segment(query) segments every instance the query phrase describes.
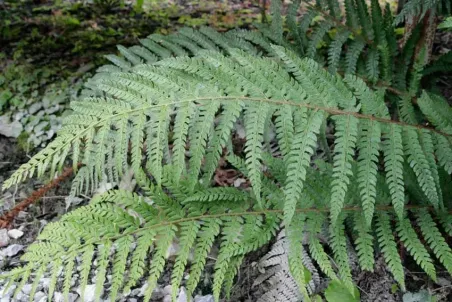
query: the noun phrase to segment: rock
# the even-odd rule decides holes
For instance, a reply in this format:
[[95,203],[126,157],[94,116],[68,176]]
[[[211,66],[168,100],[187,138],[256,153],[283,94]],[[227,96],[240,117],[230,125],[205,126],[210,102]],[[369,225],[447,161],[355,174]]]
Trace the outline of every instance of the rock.
[[134,298],[130,298],[126,301],[131,302],[137,302],[138,300]]
[[0,229],[0,247],[4,247],[8,245],[9,243],[9,238],[8,233],[6,229]]
[[28,301],[29,299],[28,295],[23,294],[25,293],[19,292],[16,297],[15,301],[19,301],[24,302]]
[[23,130],[23,126],[22,125],[19,121],[15,121],[11,122],[9,120],[6,116],[0,116],[0,134],[5,136],[8,137],[12,137],[17,138]]
[[17,255],[22,249],[23,251],[24,246],[22,245],[17,244],[13,244],[2,250],[2,252],[4,256],[11,257]]
[[[55,292],[53,301],[58,302],[63,302],[65,301],[63,293],[59,292]],[[71,302],[72,302],[76,301],[79,295],[73,293],[69,293],[68,297],[68,301]],[[85,298],[86,296],[86,289],[85,291]],[[93,299],[94,301],[94,296]]]
[[32,287],[32,284],[25,284],[22,288],[22,290],[21,290],[24,294],[29,295],[31,291]]
[[[85,302],[90,302],[94,301],[95,295],[95,289],[96,285],[94,284],[88,284],[85,289],[84,295],[83,297]],[[81,297],[81,292],[80,287],[76,290]]]
[[148,285],[146,282],[141,288],[137,288],[133,290],[132,290],[130,295],[132,296],[143,297],[148,286]]
[[214,302],[214,299],[212,295],[208,295],[204,296],[196,295],[194,298],[194,302]]
[[[0,297],[4,298],[8,298],[9,299],[13,294],[16,288],[16,285],[14,284],[7,289],[9,290],[5,292],[5,288],[1,289],[0,290]],[[2,302],[4,301],[2,300],[1,300]],[[8,299],[7,301],[9,301]]]
[[19,112],[14,115],[14,119],[15,121],[19,121],[25,116],[25,112],[21,111]]
[[17,215],[17,218],[22,219],[22,220],[26,218],[28,215],[28,213],[24,211],[20,211]]
[[50,284],[51,279],[49,278],[41,278],[41,280],[40,280],[44,288],[48,289]]
[[8,233],[9,237],[14,238],[12,239],[17,239],[23,236],[24,233],[21,231],[17,229],[11,229],[13,230],[9,230]]
[[452,284],[451,283],[448,279],[440,277],[438,277],[437,280],[437,284],[443,287],[448,287]]
[[34,131],[37,133],[39,133],[50,123],[47,121],[43,121],[41,122],[37,125],[34,127]]
[[34,298],[34,302],[40,302],[43,298],[45,302],[47,300],[47,296],[44,292],[40,291],[38,291],[37,293],[36,291]]
[[29,114],[34,114],[40,110],[43,106],[43,104],[41,103],[35,103],[31,105],[28,109]]
[[163,292],[162,288],[158,287],[155,289],[154,290],[152,294],[151,299],[152,300],[160,300],[165,296]]
[[[188,294],[187,296],[186,290],[183,286],[182,288],[181,286],[179,294],[176,301],[179,302],[188,302],[189,298],[188,300]],[[191,298],[190,301],[192,300]]]
[[163,302],[171,302],[172,300],[171,295],[168,295],[167,297],[166,295],[162,301]]
[[172,291],[172,286],[170,285],[168,285],[163,288],[163,293],[165,296],[170,295],[171,295]]
[[239,187],[244,183],[246,183],[246,180],[242,178],[236,178],[238,179],[234,180],[234,187],[238,188]]

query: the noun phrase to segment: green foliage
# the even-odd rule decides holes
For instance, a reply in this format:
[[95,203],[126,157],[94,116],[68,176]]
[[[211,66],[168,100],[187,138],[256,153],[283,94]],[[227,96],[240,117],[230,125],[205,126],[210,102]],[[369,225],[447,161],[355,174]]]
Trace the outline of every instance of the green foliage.
[[452,17],[449,17],[445,19],[438,27],[438,28],[443,29],[451,29],[452,27]]
[[[148,301],[166,264],[168,248],[177,236],[181,245],[172,271],[173,299],[189,265],[188,292],[195,292],[209,252],[216,241],[220,244],[212,287],[215,299],[229,292],[244,256],[268,243],[279,228],[284,227],[288,238],[290,271],[302,294],[308,300],[309,273],[302,258],[302,238],[306,235],[310,254],[322,272],[333,280],[326,294],[329,300],[341,298],[360,299],[352,280],[349,249],[356,249],[361,268],[373,271],[375,253],[381,253],[400,288],[405,289],[404,270],[398,248],[404,247],[420,267],[435,281],[435,263],[430,254],[434,255],[448,272],[452,272],[452,251],[444,238],[450,231],[449,205],[445,202],[452,169],[451,109],[442,97],[422,89],[420,80],[425,63],[422,55],[413,61],[415,38],[399,52],[393,36],[392,14],[387,9],[383,14],[377,2],[345,1],[346,16],[334,1],[317,1],[297,23],[295,6],[290,8],[289,29],[304,29],[290,34],[294,41],[285,38],[279,2],[273,2],[273,24],[260,26],[259,32],[241,30],[219,33],[204,27],[198,31],[186,28],[168,36],[152,35],[140,41],[141,46],[118,47],[120,54],[106,57],[112,64],[101,67],[96,75],[87,81],[82,100],[71,103],[72,111],[56,139],[13,174],[3,185],[5,189],[33,176],[53,175],[69,157],[75,166],[82,164],[73,183],[72,193],[93,192],[101,181],[115,182],[131,168],[144,196],[124,191],[112,191],[94,198],[89,205],[67,214],[58,222],[49,224],[23,257],[24,266],[3,274],[0,278],[19,282],[18,290],[33,275],[49,271],[54,276],[61,264],[65,275],[63,290],[68,294],[71,276],[76,273],[75,259],[80,258],[79,275],[84,286],[91,270],[97,270],[96,287],[98,297],[108,270],[113,270],[109,295],[113,300],[121,291],[126,293],[147,275],[148,285],[144,300]],[[212,180],[220,161],[226,161],[246,178],[250,188],[219,188]],[[235,148],[233,141],[238,123],[243,125],[246,139],[243,148]],[[309,24],[319,13],[325,18],[317,20],[306,35]],[[267,129],[274,129],[274,138],[269,141]],[[351,242],[347,238],[348,229],[354,230]],[[327,242],[320,241],[319,235],[326,232]],[[381,79],[397,88],[380,85]],[[386,101],[395,99],[396,106],[388,106]],[[332,250],[334,267],[326,250]],[[402,59],[404,68],[394,68]],[[330,155],[318,156],[319,149]],[[344,18],[345,28],[337,19]],[[416,222],[420,229],[411,227]]]
[[413,18],[417,18],[422,19],[428,12],[435,14],[435,10],[443,14],[448,14],[452,13],[452,5],[450,1],[444,0],[431,1],[415,0],[408,0],[404,5],[402,10],[395,20],[395,23],[398,24],[405,20],[405,21],[409,21],[413,19]]
[[325,297],[328,302],[341,301],[353,302],[357,302],[360,301],[360,297],[359,292],[357,288],[354,288],[354,292],[352,294],[348,289],[342,282],[338,280],[333,280],[335,281],[330,282],[325,292]]

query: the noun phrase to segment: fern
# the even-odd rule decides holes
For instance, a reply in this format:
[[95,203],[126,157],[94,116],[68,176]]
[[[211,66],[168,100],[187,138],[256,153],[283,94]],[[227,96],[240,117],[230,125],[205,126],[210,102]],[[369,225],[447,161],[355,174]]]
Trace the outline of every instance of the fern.
[[[32,176],[54,175],[70,157],[75,168],[81,163],[71,193],[92,192],[102,180],[116,182],[131,168],[146,198],[132,192],[112,191],[94,198],[90,204],[67,214],[58,222],[49,224],[23,257],[24,266],[0,275],[0,279],[18,282],[18,290],[33,276],[51,275],[50,295],[55,291],[58,271],[63,270],[63,292],[67,297],[73,275],[79,273],[82,292],[92,270],[96,271],[96,297],[101,298],[101,289],[109,282],[109,296],[113,301],[121,293],[127,294],[141,278],[148,278],[144,300],[148,302],[167,261],[167,250],[177,236],[182,248],[176,256],[171,279],[174,300],[187,268],[191,273],[186,285],[191,295],[196,289],[214,241],[220,242],[212,288],[216,300],[230,291],[239,267],[246,254],[266,245],[280,228],[285,228],[289,247],[288,258],[291,274],[304,298],[309,300],[309,276],[312,271],[303,253],[309,254],[323,273],[332,279],[339,278],[355,298],[349,259],[350,248],[356,248],[361,269],[373,270],[376,242],[396,280],[404,290],[404,273],[396,242],[397,236],[419,266],[435,281],[435,270],[426,245],[448,271],[452,272],[451,251],[435,221],[438,216],[448,234],[450,229],[447,205],[443,201],[452,169],[451,112],[444,99],[420,88],[422,58],[412,63],[416,39],[409,40],[397,58],[404,66],[392,77],[391,60],[400,53],[390,38],[393,33],[392,16],[388,10],[382,12],[375,0],[368,6],[364,0],[346,1],[345,17],[335,1],[323,1],[316,5],[308,3],[309,10],[298,22],[296,15],[298,2],[292,4],[287,22],[295,44],[285,38],[280,1],[272,1],[272,23],[256,32],[237,30],[223,34],[207,29],[183,29],[170,36],[153,35],[140,41],[143,46],[119,47],[121,56],[107,56],[113,64],[99,69],[97,74],[86,83],[85,98],[72,103],[73,113],[67,117],[57,139],[14,173],[3,185],[4,190]],[[212,179],[221,160],[226,160],[249,181],[250,189],[214,187]],[[232,147],[235,125],[244,121],[246,142],[240,152]],[[312,160],[318,149],[318,144],[326,154],[332,144],[332,158]],[[401,118],[397,121],[386,102],[395,99]],[[413,229],[407,210],[413,211],[420,230]],[[353,245],[348,244],[346,234],[348,228],[354,231]],[[269,142],[265,135],[275,128],[275,138]],[[315,22],[307,35],[309,27],[316,15],[324,17]],[[382,78],[398,88],[380,85]],[[333,250],[334,267],[326,252]],[[113,272],[111,282],[105,278],[109,269]],[[78,269],[74,262],[79,257],[82,262]],[[331,39],[331,28],[337,32]],[[306,233],[307,242],[300,241]]]

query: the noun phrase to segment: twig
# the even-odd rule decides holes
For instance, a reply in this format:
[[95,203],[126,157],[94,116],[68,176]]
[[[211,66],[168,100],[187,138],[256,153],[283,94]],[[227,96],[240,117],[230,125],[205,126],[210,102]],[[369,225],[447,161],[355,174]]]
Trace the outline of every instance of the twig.
[[29,197],[18,204],[11,210],[0,217],[0,228],[7,228],[15,217],[17,216],[19,212],[23,210],[41,198],[51,189],[58,186],[60,182],[61,182],[71,175],[73,172],[73,167],[66,167],[63,172],[60,176],[54,179],[49,183],[37,190],[32,193]]

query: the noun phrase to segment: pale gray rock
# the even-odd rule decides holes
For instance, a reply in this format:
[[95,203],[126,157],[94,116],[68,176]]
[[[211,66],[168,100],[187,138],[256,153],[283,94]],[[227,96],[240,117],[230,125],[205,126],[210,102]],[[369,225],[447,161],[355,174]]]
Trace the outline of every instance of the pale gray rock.
[[[65,297],[64,297],[63,293],[59,292],[55,292],[54,295],[53,300],[51,301],[59,302],[63,302],[65,301]],[[78,295],[74,293],[69,293],[68,298],[69,302],[73,302],[76,301],[79,296],[80,295]],[[86,292],[85,295],[86,297]],[[94,298],[93,299],[94,301]]]
[[204,296],[196,295],[194,298],[194,302],[214,302],[214,300],[213,295],[208,295]]
[[38,102],[33,104],[29,107],[28,111],[30,114],[34,114],[40,110],[43,106],[43,104]]
[[9,287],[7,291],[5,291],[5,288],[0,289],[0,297],[5,298],[10,298],[13,294],[17,286],[14,283],[13,285]]
[[47,300],[47,296],[44,292],[40,291],[38,291],[37,293],[36,291],[34,298],[34,302],[40,302],[43,298],[45,302]]
[[4,247],[8,245],[9,243],[9,238],[8,233],[6,229],[0,229],[0,247]]
[[133,290],[132,290],[130,295],[132,296],[143,297],[148,286],[148,285],[146,282],[141,288],[137,288]]
[[5,136],[8,137],[12,137],[17,138],[23,130],[23,126],[22,125],[19,121],[15,121],[11,122],[6,116],[0,116],[0,134]]
[[[189,301],[187,293],[185,288],[181,286],[179,294],[176,301],[179,302],[187,302]],[[192,300],[191,298],[190,301]]]
[[171,302],[172,300],[171,296],[169,295],[167,295],[167,297],[166,295],[162,301],[163,302]]
[[31,291],[32,287],[32,284],[25,284],[22,288],[21,290],[24,294],[29,295]]
[[24,233],[21,231],[17,229],[12,229],[8,231],[8,235],[10,238],[17,239],[23,236]]
[[22,249],[23,251],[24,246],[19,244],[14,244],[10,245],[3,250],[2,251],[3,255],[7,257],[11,257],[17,255]]
[[[84,295],[83,297],[85,302],[90,302],[94,301],[95,295],[95,289],[96,285],[94,284],[88,284],[85,289]],[[77,288],[77,292],[81,297],[81,289],[79,288]]]
[[170,295],[171,295],[172,291],[172,286],[170,285],[168,285],[163,288],[163,293],[165,296]]
[[15,301],[25,302],[29,300],[29,299],[28,295],[23,294],[25,293],[20,292],[18,293],[17,294]]

